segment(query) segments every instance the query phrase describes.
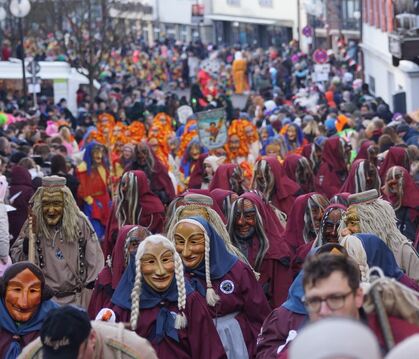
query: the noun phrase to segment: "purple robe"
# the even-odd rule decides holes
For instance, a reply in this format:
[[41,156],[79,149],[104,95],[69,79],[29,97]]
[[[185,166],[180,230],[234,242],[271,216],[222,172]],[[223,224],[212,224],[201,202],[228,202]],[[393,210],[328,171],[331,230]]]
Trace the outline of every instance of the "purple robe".
[[[158,357],[164,359],[168,358],[185,359],[226,359],[227,357],[222,344],[203,298],[198,292],[193,292],[187,296],[185,313],[188,323],[186,328],[178,330],[179,342],[165,336],[160,343],[150,340],[155,350]],[[149,339],[152,335],[160,307],[156,307],[148,309],[141,309],[137,325],[136,333],[142,337]],[[130,311],[125,310],[115,305],[113,307],[118,321],[129,322],[130,318]],[[178,313],[177,303],[162,303],[172,312]]]
[[[257,281],[253,272],[250,267],[238,260],[228,273],[219,279],[211,280],[214,289],[219,296],[220,300],[215,307],[207,306],[212,318],[222,317],[226,315],[238,312],[235,318],[239,323],[250,358],[254,357],[256,353],[256,339],[264,320],[270,311],[270,307],[264,294],[261,286]],[[206,287],[205,279],[197,277],[188,272],[184,274],[190,278],[198,278],[204,288]],[[228,294],[229,290],[221,289],[223,284],[233,282],[232,292]]]

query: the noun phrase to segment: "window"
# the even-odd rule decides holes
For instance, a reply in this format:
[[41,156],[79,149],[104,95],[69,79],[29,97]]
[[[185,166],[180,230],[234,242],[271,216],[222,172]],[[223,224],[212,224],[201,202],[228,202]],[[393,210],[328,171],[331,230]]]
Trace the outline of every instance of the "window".
[[375,95],[375,89],[376,91],[375,82],[375,78],[373,76],[369,75],[368,79],[369,89],[371,93],[371,94]]

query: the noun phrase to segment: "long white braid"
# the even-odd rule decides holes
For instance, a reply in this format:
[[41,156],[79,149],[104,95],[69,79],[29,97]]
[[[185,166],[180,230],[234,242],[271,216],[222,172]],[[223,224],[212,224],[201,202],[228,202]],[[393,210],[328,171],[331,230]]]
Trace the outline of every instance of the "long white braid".
[[344,237],[339,237],[339,242],[347,251],[350,257],[356,261],[359,267],[361,274],[361,281],[364,282],[368,281],[368,276],[369,266],[367,262],[367,256],[364,248],[360,239],[353,235],[348,235]]
[[136,331],[138,319],[140,314],[139,308],[140,304],[141,284],[142,275],[141,272],[141,259],[145,253],[146,247],[149,243],[156,244],[162,243],[164,247],[168,249],[173,253],[175,265],[175,276],[177,284],[178,298],[178,306],[179,312],[176,316],[175,321],[175,328],[178,329],[185,328],[187,324],[187,320],[184,312],[186,305],[186,293],[183,269],[183,265],[181,259],[177,253],[173,244],[165,237],[161,235],[151,235],[141,242],[137,250],[135,262],[136,266],[136,272],[134,284],[131,294],[131,315],[130,322],[132,330]]
[[169,237],[173,242],[175,241],[174,234],[175,230],[179,224],[183,223],[187,223],[195,225],[199,227],[203,231],[205,240],[205,268],[206,292],[206,300],[209,305],[214,307],[219,300],[219,297],[213,288],[210,275],[211,274],[210,265],[210,239],[205,229],[202,224],[197,221],[193,219],[182,219],[173,227],[172,231],[169,235]]

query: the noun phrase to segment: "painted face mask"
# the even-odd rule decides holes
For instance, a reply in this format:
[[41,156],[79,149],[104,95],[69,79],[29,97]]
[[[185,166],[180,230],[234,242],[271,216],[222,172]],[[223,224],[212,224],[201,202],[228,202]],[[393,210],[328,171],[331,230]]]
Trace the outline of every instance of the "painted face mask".
[[57,225],[62,218],[64,211],[64,199],[62,191],[54,191],[50,192],[48,191],[44,191],[41,198],[42,203],[42,207],[43,217],[45,221],[48,226],[53,226]]
[[240,144],[240,140],[238,136],[237,135],[233,135],[230,137],[229,144],[229,148],[232,153],[237,153],[238,149],[239,151]]
[[365,160],[363,164],[364,168],[364,174],[365,178],[366,188],[365,190],[376,189],[379,191],[380,184],[378,178],[378,174],[376,168],[370,161],[366,160]]
[[141,272],[145,282],[153,289],[158,292],[163,292],[167,290],[173,281],[175,269],[174,258],[173,253],[161,243],[153,244],[155,243],[150,243],[146,246],[144,254],[141,259]]
[[101,147],[96,147],[92,150],[92,154],[93,162],[97,165],[98,165],[102,164],[103,156],[103,151]]
[[253,188],[261,192],[266,199],[269,200],[271,196],[272,192],[274,188],[274,177],[272,173],[271,169],[267,161],[261,159],[257,164],[256,170],[254,175],[254,179]]
[[140,166],[146,166],[147,164],[147,159],[149,158],[150,154],[148,149],[146,145],[142,144],[138,144],[136,148],[136,154],[137,160]]
[[194,160],[198,160],[201,153],[200,146],[195,144],[191,146],[189,153],[190,157]]
[[235,207],[234,218],[234,227],[236,236],[241,239],[249,239],[253,236],[256,231],[256,208],[254,204],[250,200],[246,199],[238,199]]
[[185,266],[190,269],[194,269],[199,266],[204,259],[205,255],[205,238],[204,233],[201,228],[194,224],[190,223],[180,223],[176,228],[174,235],[176,251],[179,253]]
[[347,211],[346,213],[345,220],[345,224],[352,234],[361,232],[360,225],[360,221],[358,213],[356,207],[352,206],[350,206]]
[[229,182],[231,190],[239,195],[241,195],[244,191],[243,184],[244,180],[243,175],[243,170],[238,165],[233,171],[233,172],[230,178],[229,177]]
[[340,211],[337,209],[335,209],[330,212],[325,214],[326,218],[324,218],[323,231],[323,237],[325,242],[328,243],[338,243],[338,236],[339,234],[338,229],[341,222],[342,217]]
[[42,285],[41,280],[27,268],[8,281],[4,300],[6,308],[12,319],[18,322],[26,322],[31,319],[38,309],[42,298]]

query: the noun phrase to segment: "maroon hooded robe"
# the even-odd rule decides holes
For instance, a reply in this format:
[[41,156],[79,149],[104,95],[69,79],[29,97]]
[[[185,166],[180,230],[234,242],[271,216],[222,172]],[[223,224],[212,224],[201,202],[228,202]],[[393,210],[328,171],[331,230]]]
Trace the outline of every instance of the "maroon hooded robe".
[[305,258],[312,247],[313,241],[306,243],[303,234],[305,223],[305,213],[309,199],[316,193],[308,193],[310,194],[305,194],[298,197],[295,202],[287,221],[286,229],[283,235],[284,240],[288,243],[293,254],[293,264],[294,270],[299,271]]
[[204,166],[203,164],[206,157],[208,157],[208,153],[204,153],[200,155],[198,159],[195,163],[189,178],[188,188],[191,189],[200,189],[203,181]]
[[300,186],[293,180],[287,176],[283,167],[275,157],[268,156],[263,158],[269,165],[271,169],[272,173],[274,177],[274,188],[270,200],[274,206],[280,210],[288,215],[290,212],[296,198],[301,190]]
[[[296,176],[297,172],[297,169],[299,162],[303,157],[303,156],[296,154],[288,154],[285,159],[283,165],[285,173],[290,179],[298,183]],[[304,192],[304,193],[308,193],[312,191],[314,187],[313,178],[312,176],[311,181],[308,179],[307,183],[301,184],[299,184]]]
[[[138,205],[141,206],[141,215],[139,223],[129,223],[142,226],[148,229],[153,234],[162,232],[165,218],[165,210],[160,198],[151,191],[146,175],[143,171],[135,170],[134,173],[137,178],[138,188]],[[118,222],[116,215],[117,204],[115,201],[112,206],[111,214],[108,220],[105,234],[105,238],[103,246],[105,258],[112,253],[113,247],[115,245],[118,228]]]
[[231,190],[231,188],[229,180],[233,173],[233,172],[238,165],[236,164],[221,164],[216,171],[209,186],[209,191],[211,191],[218,188],[221,189],[227,190]]
[[88,309],[88,314],[90,319],[94,320],[98,312],[103,308],[108,308],[112,305],[111,300],[113,293],[119,282],[125,269],[125,261],[124,252],[126,236],[131,229],[135,227],[135,225],[126,225],[121,228],[118,233],[118,237],[112,252],[111,268],[106,264],[105,266],[99,274],[94,287]]
[[[256,353],[256,339],[266,316],[270,313],[270,307],[263,292],[263,289],[257,281],[251,268],[238,259],[229,272],[219,279],[211,280],[212,285],[215,291],[219,295],[220,300],[215,307],[208,306],[209,311],[213,319],[237,312],[239,313],[234,317],[239,323],[250,358],[254,357]],[[224,293],[221,289],[225,282],[233,282],[233,289],[232,293]],[[189,278],[197,278],[205,289],[206,285],[205,278],[196,277],[191,271],[184,274]]]
[[[187,295],[185,313],[188,322],[186,328],[178,330],[179,342],[165,336],[159,344],[152,340],[150,341],[156,351],[157,357],[164,359],[174,358],[179,359],[226,359],[227,357],[220,339],[207,308],[205,301],[198,292],[194,291]],[[149,338],[152,333],[156,323],[156,319],[160,310],[160,305],[149,309],[141,309],[138,321],[136,333],[142,337]],[[112,309],[114,310],[118,321],[126,322],[130,322],[130,311],[126,310],[114,305]],[[161,305],[166,307],[170,312],[178,313],[177,303],[166,302],[162,302]]]
[[407,150],[401,147],[391,147],[388,152],[384,160],[379,169],[379,174],[383,183],[385,183],[385,177],[389,169],[394,166],[400,166],[404,168],[409,171],[409,160]]
[[322,154],[322,161],[318,172],[315,178],[315,187],[316,191],[324,195],[328,198],[330,198],[337,193],[339,193],[342,186],[347,175],[347,169],[345,160],[340,150],[341,145],[339,137],[333,137],[326,140]]
[[10,243],[10,247],[17,238],[24,223],[28,217],[28,204],[30,199],[34,193],[34,189],[32,185],[31,175],[27,169],[21,166],[17,165],[13,167],[11,174],[11,179],[10,184],[9,197],[11,200],[10,205],[17,209],[14,211],[8,212],[9,226],[9,231],[13,238]]
[[364,163],[365,159],[358,159],[353,162],[351,166],[349,171],[348,176],[345,181],[340,190],[341,193],[348,193],[352,194],[356,193],[356,182],[354,182],[358,179],[356,177],[357,171],[360,165]]
[[369,159],[368,153],[368,149],[369,147],[374,145],[376,143],[372,142],[374,141],[366,140],[361,145],[358,153],[354,160],[354,161],[362,159]]
[[212,190],[211,193],[212,198],[217,202],[219,208],[225,213],[224,202],[225,198],[229,196],[234,193],[236,193],[230,190],[218,189],[219,188]]
[[[289,246],[283,239],[281,234],[284,230],[277,216],[272,208],[259,196],[255,193],[251,192],[247,192],[238,197],[250,200],[256,207],[262,219],[264,228],[269,244],[269,248],[262,261],[261,267],[254,269],[260,273],[259,283],[263,286],[268,299],[273,308],[279,306],[286,300],[289,288],[292,283],[292,272],[290,268],[291,260],[291,252]],[[254,267],[257,254],[259,250],[259,243],[257,238],[253,238],[249,251],[248,259],[251,266]]]

